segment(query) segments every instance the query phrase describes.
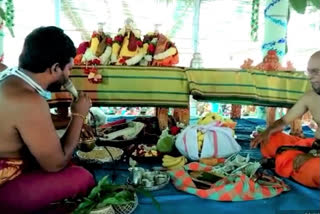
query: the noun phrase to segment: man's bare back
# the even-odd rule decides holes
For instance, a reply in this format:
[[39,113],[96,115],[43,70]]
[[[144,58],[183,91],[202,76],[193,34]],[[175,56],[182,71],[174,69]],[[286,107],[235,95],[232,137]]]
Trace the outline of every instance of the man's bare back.
[[[23,119],[24,115],[30,114],[31,111],[35,111],[35,109],[29,109],[27,103],[35,101],[33,97],[39,96],[36,91],[30,87],[25,81],[17,77],[10,77],[0,82],[0,111],[1,125],[0,134],[1,138],[0,145],[0,158],[20,158],[24,155],[21,154],[24,150],[25,145],[22,140],[17,128],[18,123],[24,123]],[[28,124],[31,126],[33,124]]]

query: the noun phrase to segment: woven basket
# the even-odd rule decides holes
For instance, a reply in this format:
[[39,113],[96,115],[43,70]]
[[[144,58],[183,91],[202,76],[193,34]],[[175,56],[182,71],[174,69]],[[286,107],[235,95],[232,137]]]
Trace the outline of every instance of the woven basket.
[[96,209],[91,211],[90,214],[115,214],[115,212],[112,206],[106,206],[108,207],[99,208],[101,209]]
[[114,210],[116,214],[130,214],[137,208],[138,204],[138,198],[136,194],[134,196],[134,201],[126,204],[120,205],[112,205]]

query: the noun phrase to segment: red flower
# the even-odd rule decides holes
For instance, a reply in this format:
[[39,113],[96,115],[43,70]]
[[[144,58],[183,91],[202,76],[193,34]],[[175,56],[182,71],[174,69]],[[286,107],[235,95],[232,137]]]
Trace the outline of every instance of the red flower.
[[97,58],[89,61],[88,60],[88,65],[100,65],[101,63],[100,59]]
[[122,43],[124,38],[122,37],[124,36],[118,35],[114,38],[114,40],[115,42]]
[[98,65],[102,64],[101,63],[100,59],[97,58],[92,60],[92,64]]
[[277,54],[276,50],[269,50],[268,53],[268,55],[277,55]]
[[98,34],[95,32],[94,31],[91,37],[92,38],[96,37]]
[[143,45],[142,41],[138,40],[136,43],[137,46],[142,47]]
[[111,45],[112,43],[112,38],[108,37],[107,37],[105,41],[105,42],[107,45]]
[[95,67],[86,67],[85,69],[84,67],[84,72],[85,74],[96,73],[97,72],[97,68]]
[[88,81],[95,84],[97,83],[101,83],[102,81],[102,75],[97,73],[90,73],[88,76]]
[[126,64],[126,59],[125,58],[121,58],[119,61],[119,63],[124,64]]
[[153,44],[149,44],[148,48],[148,52],[149,54],[153,54],[155,50],[155,48]]
[[176,126],[172,126],[170,129],[170,131],[172,135],[176,135],[180,132],[180,128]]

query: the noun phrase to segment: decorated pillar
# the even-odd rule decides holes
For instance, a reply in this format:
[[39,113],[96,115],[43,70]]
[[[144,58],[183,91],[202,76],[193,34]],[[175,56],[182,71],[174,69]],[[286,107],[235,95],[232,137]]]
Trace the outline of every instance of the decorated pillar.
[[[280,63],[286,53],[287,37],[286,39],[287,31],[287,25],[289,6],[289,0],[266,0],[266,7],[264,10],[264,16],[265,20],[264,25],[264,41],[262,47],[263,56],[266,56],[268,50],[276,50]],[[268,126],[275,121],[275,114],[276,108],[267,108],[267,124]]]
[[60,18],[61,4],[61,0],[54,0],[55,12],[55,25],[58,27],[60,27]]
[[262,47],[263,56],[266,56],[268,50],[276,50],[279,57],[280,63],[286,52],[286,46],[287,40],[286,36],[287,32],[287,25],[289,5],[289,0],[266,0],[266,7],[264,11],[264,16],[265,20],[264,25],[265,29],[264,34],[264,41]]
[[[195,0],[194,3],[194,10],[193,25],[192,38],[193,44],[192,42],[193,52],[193,57],[190,64],[190,67],[195,68],[201,68],[202,66],[202,61],[200,53],[198,52],[199,40],[199,28],[200,10],[201,0]],[[197,115],[197,101],[195,100],[190,96],[190,117],[196,117]]]

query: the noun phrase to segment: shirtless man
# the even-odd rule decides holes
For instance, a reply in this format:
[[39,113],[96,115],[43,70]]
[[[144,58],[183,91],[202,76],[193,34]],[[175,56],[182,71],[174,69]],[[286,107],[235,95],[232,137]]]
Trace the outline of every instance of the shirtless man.
[[[307,186],[320,188],[320,170],[319,143],[315,140],[320,140],[320,50],[312,55],[308,63],[307,74],[310,80],[313,90],[306,92],[288,112],[285,116],[276,121],[271,125],[262,133],[255,138],[251,143],[251,147],[256,147],[260,142],[261,146],[261,153],[266,158],[275,158],[275,171],[280,175],[284,177],[291,177],[298,182]],[[284,127],[294,120],[300,117],[309,110],[318,126],[318,128],[315,133],[315,138],[311,138],[305,139],[293,136],[287,135],[281,132]],[[290,149],[291,146],[301,146],[300,150],[296,147],[296,149]],[[311,154],[306,151],[311,150],[307,148],[312,148],[315,153]],[[283,149],[283,146],[288,146],[287,149]]]
[[79,99],[71,104],[72,118],[64,136],[59,139],[51,119],[49,106],[46,100],[52,91],[58,91],[68,78],[73,65],[73,58],[76,54],[76,50],[72,41],[61,29],[54,27],[41,27],[36,29],[26,37],[22,52],[19,58],[19,68],[13,68],[0,72],[0,134],[1,138],[0,145],[0,207],[1,213],[22,213],[32,212],[46,206],[50,203],[69,197],[73,197],[81,193],[85,194],[88,189],[94,185],[93,177],[87,170],[77,166],[68,166],[74,150],[78,144],[82,125],[91,105],[91,100],[85,93],[79,93]]

